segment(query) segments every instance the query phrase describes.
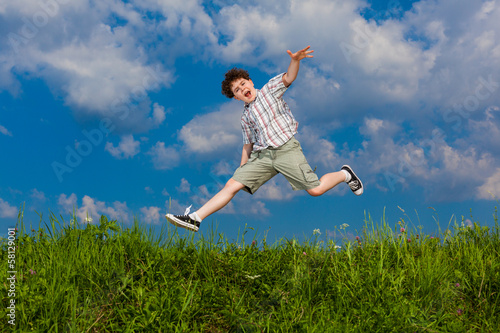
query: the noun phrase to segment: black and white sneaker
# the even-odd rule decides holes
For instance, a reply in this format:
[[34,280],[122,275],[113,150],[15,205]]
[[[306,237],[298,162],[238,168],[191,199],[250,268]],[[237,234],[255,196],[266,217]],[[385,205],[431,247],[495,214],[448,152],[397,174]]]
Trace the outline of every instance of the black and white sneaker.
[[363,185],[361,181],[356,175],[349,165],[343,165],[341,169],[347,171],[351,176],[351,180],[347,183],[353,193],[359,196],[363,193]]
[[176,226],[197,232],[199,230],[200,222],[194,220],[189,217],[189,215],[178,215],[166,214],[166,219],[172,224]]
[[188,216],[189,212],[190,207],[186,209],[184,215],[180,215],[166,214],[165,216],[168,221],[172,224],[176,226],[190,230],[196,232],[198,231],[200,226],[200,222],[193,220],[189,215]]

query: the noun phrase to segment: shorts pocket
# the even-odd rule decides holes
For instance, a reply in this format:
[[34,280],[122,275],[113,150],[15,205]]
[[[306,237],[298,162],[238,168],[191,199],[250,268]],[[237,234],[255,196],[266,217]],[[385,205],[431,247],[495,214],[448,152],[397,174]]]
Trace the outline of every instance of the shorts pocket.
[[318,180],[318,178],[308,163],[303,163],[305,164],[300,164],[299,167],[301,170],[304,176],[304,179],[308,182],[313,182],[317,180]]
[[258,153],[256,153],[252,152],[249,158],[246,163],[240,166],[240,168],[246,165],[255,161],[258,157],[259,156]]
[[301,142],[296,141],[295,144],[295,149],[297,149],[297,148],[302,152],[303,151],[301,146],[300,143]]
[[290,150],[291,149],[293,150],[298,148],[298,149],[302,150],[301,147],[300,142],[298,140],[294,140],[290,146]]

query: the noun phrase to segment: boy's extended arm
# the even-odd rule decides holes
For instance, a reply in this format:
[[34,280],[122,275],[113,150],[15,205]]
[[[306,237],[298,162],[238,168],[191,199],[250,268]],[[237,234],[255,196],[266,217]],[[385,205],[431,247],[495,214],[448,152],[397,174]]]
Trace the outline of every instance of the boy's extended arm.
[[253,151],[253,143],[249,143],[251,144],[245,144],[243,145],[242,156],[240,166],[244,165],[248,160],[252,151]]
[[312,58],[313,56],[309,54],[315,51],[311,50],[309,51],[310,46],[307,47],[293,54],[289,49],[287,52],[291,57],[291,61],[287,72],[283,76],[283,82],[286,87],[290,86],[297,76],[299,69],[300,65],[300,61],[305,58]]

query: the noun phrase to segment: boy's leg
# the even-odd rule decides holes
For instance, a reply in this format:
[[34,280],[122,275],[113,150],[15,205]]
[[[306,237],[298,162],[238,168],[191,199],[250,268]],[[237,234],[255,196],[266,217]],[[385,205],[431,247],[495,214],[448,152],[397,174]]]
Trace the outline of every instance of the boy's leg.
[[341,171],[325,174],[320,180],[320,185],[312,189],[307,190],[308,193],[313,196],[319,196],[323,194],[337,185],[345,181],[351,189],[353,193],[359,196],[363,193],[363,186],[361,181],[354,172],[350,166],[345,165],[341,167]]
[[205,218],[219,210],[228,204],[238,191],[244,188],[245,186],[239,182],[231,178],[226,184],[224,188],[221,190],[213,197],[198,210],[195,212],[201,220],[205,219]]
[[189,214],[189,207],[183,215],[166,214],[166,217],[169,222],[175,225],[195,232],[199,230],[200,223],[203,219],[227,205],[237,192],[245,186],[233,179],[230,179],[226,184],[224,188],[213,197],[201,208],[196,212]]
[[320,196],[342,182],[346,182],[355,195],[360,195],[363,193],[363,186],[361,181],[356,175],[350,166],[346,165],[342,166],[340,171],[326,174],[319,179],[308,163],[303,153],[299,142],[294,137],[282,146],[275,150],[276,158],[274,161],[274,166],[278,172],[282,173],[290,183],[294,190],[306,190],[311,196]]
[[311,196],[319,196],[323,194],[339,184],[346,181],[346,175],[342,170],[337,172],[327,173],[320,178],[320,185],[312,189],[306,190]]
[[[174,225],[194,231],[198,231],[201,221],[222,208],[228,204],[238,191],[242,189],[252,194],[262,185],[278,173],[272,166],[272,161],[265,156],[266,152],[260,153],[253,152],[248,162],[244,165],[239,167],[235,172],[232,178],[226,183],[225,187],[221,190],[198,210],[190,215],[188,210],[182,215],[166,214],[167,220]],[[258,155],[262,155],[260,159]]]

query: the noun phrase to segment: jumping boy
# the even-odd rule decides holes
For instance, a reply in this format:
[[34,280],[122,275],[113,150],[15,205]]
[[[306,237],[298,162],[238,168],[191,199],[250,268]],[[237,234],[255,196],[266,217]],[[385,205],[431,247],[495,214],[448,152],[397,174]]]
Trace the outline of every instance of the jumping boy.
[[320,196],[340,183],[345,182],[357,196],[363,193],[362,182],[348,165],[343,165],[340,171],[328,173],[319,179],[309,165],[303,153],[300,144],[294,137],[297,132],[298,124],[286,103],[281,97],[296,78],[299,70],[300,61],[306,58],[312,58],[311,51],[309,46],[295,53],[287,51],[291,59],[287,72],[274,77],[260,90],[255,89],[247,71],[235,68],[228,71],[222,84],[222,92],[225,96],[244,102],[244,107],[241,123],[243,135],[243,147],[240,167],[234,173],[233,177],[226,183],[225,187],[194,213],[189,214],[189,207],[183,215],[166,214],[167,220],[174,225],[193,231],[198,231],[200,224],[205,218],[226,206],[235,195],[242,189],[252,194],[256,192],[258,188],[279,173],[283,174],[294,190],[306,190],[311,196]]

